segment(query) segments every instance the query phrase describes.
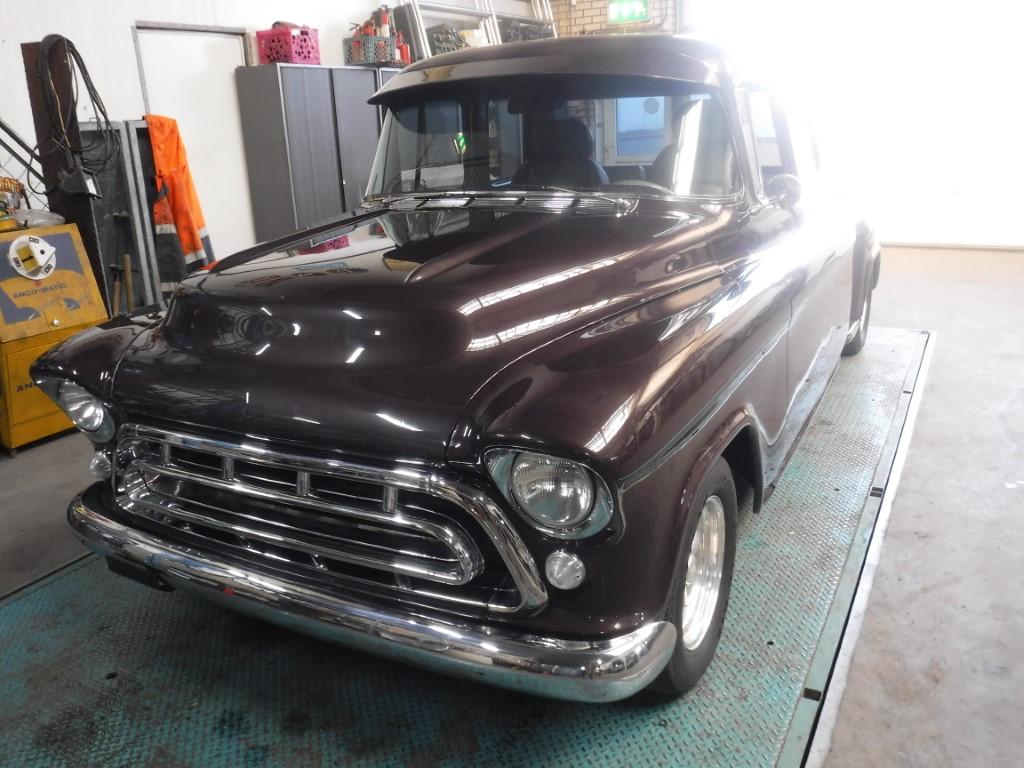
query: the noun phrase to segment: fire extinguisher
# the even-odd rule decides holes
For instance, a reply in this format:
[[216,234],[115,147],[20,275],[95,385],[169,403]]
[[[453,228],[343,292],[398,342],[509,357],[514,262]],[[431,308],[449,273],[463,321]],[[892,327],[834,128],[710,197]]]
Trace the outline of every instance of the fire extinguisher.
[[407,65],[411,63],[411,48],[409,44],[405,42],[404,35],[402,31],[397,32],[396,47],[399,60],[403,65]]

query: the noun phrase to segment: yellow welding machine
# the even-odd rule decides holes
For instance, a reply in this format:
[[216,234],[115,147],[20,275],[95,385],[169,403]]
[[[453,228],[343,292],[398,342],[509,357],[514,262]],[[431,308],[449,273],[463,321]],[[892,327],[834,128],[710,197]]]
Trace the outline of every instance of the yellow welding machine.
[[108,318],[78,230],[74,224],[0,233],[0,443],[11,449],[73,427],[71,422],[57,406],[35,387],[29,374],[30,364],[53,345]]

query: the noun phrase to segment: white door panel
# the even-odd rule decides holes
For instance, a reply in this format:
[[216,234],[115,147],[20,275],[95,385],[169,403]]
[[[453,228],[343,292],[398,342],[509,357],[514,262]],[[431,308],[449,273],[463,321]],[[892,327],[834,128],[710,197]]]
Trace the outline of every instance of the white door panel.
[[255,243],[255,239],[235,81],[235,68],[245,64],[243,40],[239,35],[173,30],[143,30],[139,29],[139,50],[149,108],[151,113],[176,118],[187,151],[190,168],[205,216],[215,256],[221,258]]

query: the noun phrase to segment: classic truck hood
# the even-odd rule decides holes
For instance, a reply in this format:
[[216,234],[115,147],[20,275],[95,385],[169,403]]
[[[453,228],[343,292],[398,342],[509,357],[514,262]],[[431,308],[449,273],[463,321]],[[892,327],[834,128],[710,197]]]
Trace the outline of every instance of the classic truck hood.
[[381,214],[327,247],[272,252],[239,265],[194,276],[181,285],[162,324],[141,336],[120,361],[114,383],[114,399],[129,417],[149,417],[351,451],[362,455],[434,461],[442,459],[455,422],[474,394],[495,373],[530,350],[697,276],[711,267],[706,247],[691,248],[704,215],[596,217],[533,213],[421,212]]

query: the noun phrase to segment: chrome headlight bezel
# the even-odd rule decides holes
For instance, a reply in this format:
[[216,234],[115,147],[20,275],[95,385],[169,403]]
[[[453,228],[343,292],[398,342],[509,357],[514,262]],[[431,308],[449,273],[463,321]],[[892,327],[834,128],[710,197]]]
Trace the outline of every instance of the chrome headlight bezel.
[[40,377],[34,383],[61,408],[77,429],[95,443],[104,444],[113,439],[116,429],[115,421],[109,409],[101,399],[77,382],[70,379],[55,377]]
[[[484,464],[505,500],[535,529],[547,536],[558,539],[583,539],[594,535],[608,527],[612,520],[614,509],[613,498],[605,482],[598,474],[582,463],[571,459],[534,450],[511,448],[491,448],[484,453]],[[547,523],[528,508],[513,488],[513,468],[517,458],[525,455],[534,455],[562,462],[569,462],[585,474],[591,484],[593,498],[587,514],[578,522],[565,526],[555,526]]]

